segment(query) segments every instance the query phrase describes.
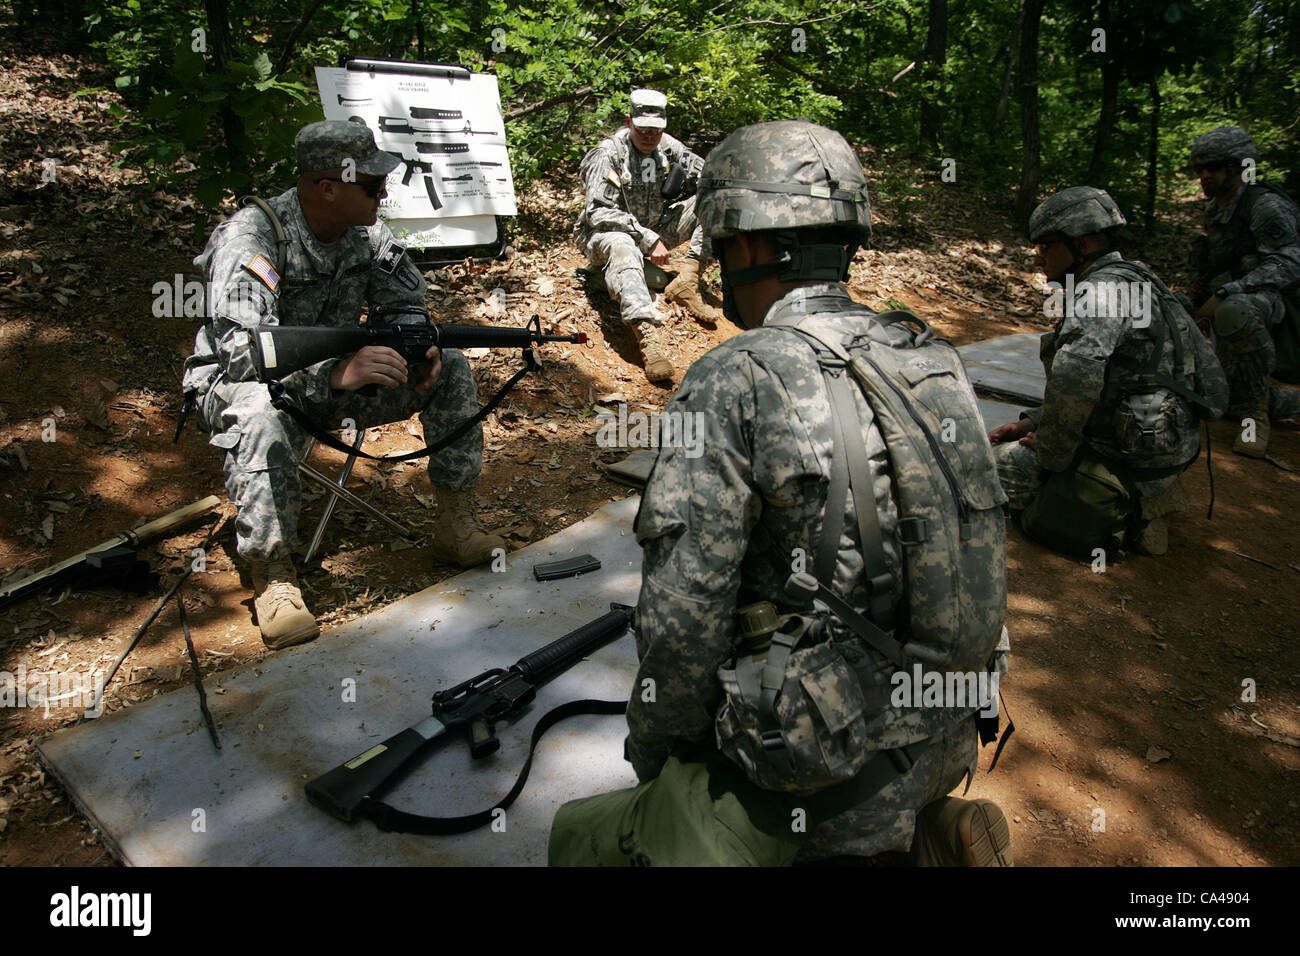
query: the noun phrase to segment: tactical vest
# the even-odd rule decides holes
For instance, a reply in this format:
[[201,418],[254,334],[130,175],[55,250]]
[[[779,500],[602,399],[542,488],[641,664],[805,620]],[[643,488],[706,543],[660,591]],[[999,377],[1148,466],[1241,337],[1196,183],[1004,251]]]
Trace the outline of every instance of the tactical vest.
[[[979,409],[956,350],[908,312],[872,316],[852,340],[813,314],[793,325],[764,325],[799,336],[816,353],[835,419],[832,470],[813,574],[790,575],[785,597],[807,610],[766,633],[771,642],[764,656],[745,647],[718,672],[726,697],[717,717],[718,747],[759,786],[767,790],[812,791],[853,780],[880,751],[923,742],[980,707],[919,707],[901,711],[877,734],[896,671],[989,672],[1002,636],[1006,601],[1004,495]],[[881,524],[862,435],[873,420],[887,448],[903,563],[902,587],[896,587],[884,561]],[[858,611],[832,589],[848,494],[852,497],[869,590],[868,607]],[[903,348],[885,342],[885,326],[903,327],[916,324]],[[814,596],[831,610],[829,616],[811,610]],[[790,302],[780,302],[774,314],[791,312]],[[853,396],[857,389],[865,401],[865,412]],[[863,311],[847,299],[843,310]]]

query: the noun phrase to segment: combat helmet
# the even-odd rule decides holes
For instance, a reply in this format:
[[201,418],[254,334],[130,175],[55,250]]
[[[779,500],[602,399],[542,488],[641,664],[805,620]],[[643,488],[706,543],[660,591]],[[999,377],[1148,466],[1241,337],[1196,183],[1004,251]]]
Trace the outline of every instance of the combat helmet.
[[1037,243],[1048,234],[1059,233],[1071,238],[1097,233],[1125,225],[1126,219],[1111,196],[1103,190],[1087,186],[1078,186],[1062,190],[1040,203],[1030,216],[1027,232],[1030,242]]
[[[698,181],[696,213],[705,234],[717,243],[743,232],[765,231],[773,237],[778,258],[743,269],[728,269],[720,260],[723,286],[723,311],[729,320],[743,327],[734,299],[734,287],[774,276],[783,281],[846,281],[850,264],[859,246],[870,237],[870,208],[865,177],[855,154],[839,132],[802,120],[786,120],[752,125],[736,130],[709,154]],[[839,226],[848,242],[801,243],[798,229]]]
[[1259,157],[1257,149],[1250,136],[1243,128],[1236,126],[1222,126],[1196,137],[1190,152],[1190,166],[1194,170],[1202,166],[1218,163],[1225,163],[1238,166],[1245,160],[1258,161]]

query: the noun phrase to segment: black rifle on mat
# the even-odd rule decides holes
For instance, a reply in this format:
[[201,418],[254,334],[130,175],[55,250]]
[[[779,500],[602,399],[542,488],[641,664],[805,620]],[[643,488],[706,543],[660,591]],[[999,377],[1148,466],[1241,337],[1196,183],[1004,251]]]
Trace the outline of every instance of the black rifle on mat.
[[524,788],[537,742],[549,727],[570,716],[581,714],[623,714],[626,702],[579,700],[562,705],[543,715],[532,732],[528,757],[512,789],[492,809],[459,817],[427,817],[398,810],[380,801],[377,796],[395,784],[417,755],[431,742],[457,730],[467,733],[473,759],[481,759],[497,751],[500,744],[494,733],[494,723],[515,717],[535,699],[537,688],[628,631],[636,608],[612,603],[610,612],[531,653],[506,669],[496,668],[432,696],[432,715],[304,785],[309,802],[339,820],[372,819],[381,830],[437,835],[467,832],[492,821],[494,812],[508,807]]

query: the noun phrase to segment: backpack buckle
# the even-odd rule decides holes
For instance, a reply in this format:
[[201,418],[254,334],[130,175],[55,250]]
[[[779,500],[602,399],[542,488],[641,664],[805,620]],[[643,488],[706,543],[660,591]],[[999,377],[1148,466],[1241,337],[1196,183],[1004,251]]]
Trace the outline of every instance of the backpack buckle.
[[917,546],[930,540],[927,518],[914,516],[899,519],[894,534],[897,541],[905,547]]
[[785,740],[782,732],[778,729],[763,731],[759,736],[761,748],[765,751],[781,750],[785,748]]
[[879,575],[869,578],[868,583],[869,594],[873,596],[889,595],[893,587],[893,576],[886,572]]

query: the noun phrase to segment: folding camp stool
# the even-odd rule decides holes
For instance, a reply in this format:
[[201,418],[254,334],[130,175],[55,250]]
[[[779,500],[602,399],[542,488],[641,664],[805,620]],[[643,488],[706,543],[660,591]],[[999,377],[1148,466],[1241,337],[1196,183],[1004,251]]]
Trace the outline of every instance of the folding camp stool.
[[358,453],[364,440],[365,430],[358,427],[352,449],[336,482],[332,480],[306,463],[317,442],[312,438],[298,462],[299,472],[318,484],[330,494],[303,560],[304,565],[311,562],[319,546],[328,523],[339,498],[389,526],[395,531],[408,539],[417,540],[422,537],[362,499],[344,487],[358,458]]

